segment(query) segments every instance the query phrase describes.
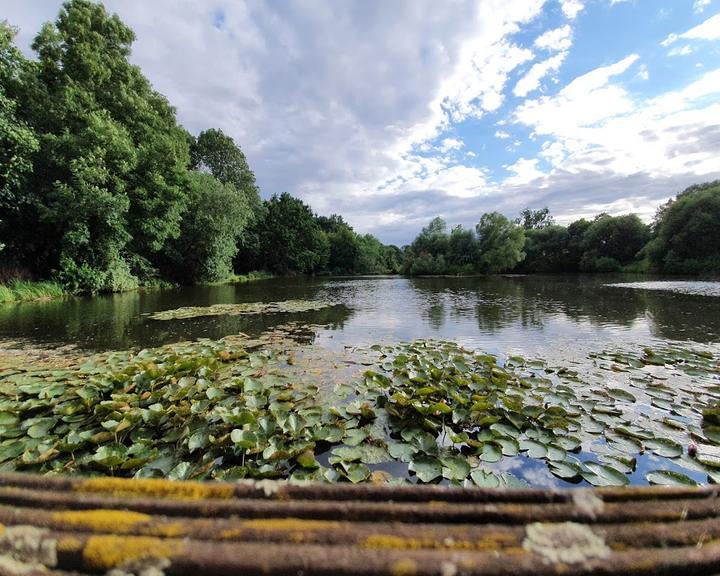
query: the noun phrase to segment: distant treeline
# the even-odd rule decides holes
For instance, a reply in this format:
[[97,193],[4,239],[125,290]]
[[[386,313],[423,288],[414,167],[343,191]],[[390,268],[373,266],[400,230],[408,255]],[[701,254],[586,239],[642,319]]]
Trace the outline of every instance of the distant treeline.
[[720,192],[717,183],[689,189],[659,211],[656,221],[650,228],[634,216],[599,216],[592,222],[581,220],[565,228],[553,224],[547,210],[526,211],[516,223],[497,213],[484,214],[474,231],[457,227],[448,234],[443,220],[434,219],[409,247],[385,246],[374,236],[357,234],[340,216],[316,216],[307,204],[284,192],[262,202],[253,172],[239,146],[219,129],[209,128],[195,137],[177,123],[175,110],[128,59],[135,34],[117,17],[90,0],[70,0],[63,5],[55,22],[44,25],[31,44],[38,58],[26,59],[14,43],[15,31],[8,23],[0,23],[0,280],[20,295],[21,280],[51,280],[71,292],[121,291],[144,285],[217,281],[255,269],[277,274],[454,274],[506,272],[606,271],[631,268],[676,273],[720,272]]
[[517,272],[522,273],[596,272],[652,272],[664,274],[720,274],[720,180],[690,187],[659,208],[652,223],[646,226],[636,215],[611,216],[602,213],[592,220],[580,219],[565,227],[555,224],[547,208],[536,210],[525,209],[514,222],[495,212],[483,215],[474,230],[457,226],[448,233],[445,221],[435,217],[404,252],[402,272],[413,275]]

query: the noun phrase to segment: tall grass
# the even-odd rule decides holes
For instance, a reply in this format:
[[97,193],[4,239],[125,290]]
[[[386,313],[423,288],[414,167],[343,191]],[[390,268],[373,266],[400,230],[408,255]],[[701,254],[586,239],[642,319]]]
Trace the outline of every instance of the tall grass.
[[242,283],[273,278],[272,274],[262,271],[253,271],[246,274],[234,274],[229,277],[222,280],[203,283],[206,285],[218,285],[227,284]]
[[22,280],[12,280],[6,284],[0,284],[0,303],[5,303],[29,301],[33,300],[59,298],[67,294],[61,285],[55,282],[49,281],[43,281],[37,282]]

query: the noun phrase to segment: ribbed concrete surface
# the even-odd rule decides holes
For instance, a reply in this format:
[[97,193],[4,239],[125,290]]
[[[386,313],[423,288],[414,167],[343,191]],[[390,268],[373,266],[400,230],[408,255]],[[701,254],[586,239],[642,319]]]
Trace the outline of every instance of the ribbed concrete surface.
[[716,486],[696,489],[640,488],[582,490],[511,490],[369,485],[292,485],[268,482],[234,484],[108,479],[56,478],[17,474],[0,475],[0,574],[26,574],[105,573],[112,570],[114,575],[204,574],[453,575],[468,574],[525,575],[558,574],[712,574],[720,572],[720,491]]

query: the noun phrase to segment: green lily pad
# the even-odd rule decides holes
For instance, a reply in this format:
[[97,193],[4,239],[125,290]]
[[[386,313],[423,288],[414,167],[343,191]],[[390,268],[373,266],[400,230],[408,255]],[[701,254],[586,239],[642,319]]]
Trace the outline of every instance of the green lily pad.
[[416,474],[419,480],[423,482],[428,483],[434,480],[442,475],[442,466],[440,460],[433,457],[420,455],[422,456],[416,456],[410,463],[408,469]]
[[646,478],[649,483],[658,485],[669,486],[697,486],[697,483],[689,477],[679,472],[662,470],[655,470],[646,474]]

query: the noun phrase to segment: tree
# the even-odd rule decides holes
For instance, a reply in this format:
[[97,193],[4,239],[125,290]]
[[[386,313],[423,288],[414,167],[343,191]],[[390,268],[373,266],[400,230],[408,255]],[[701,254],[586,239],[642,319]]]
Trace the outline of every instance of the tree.
[[548,207],[537,210],[532,210],[527,208],[522,211],[519,218],[515,219],[515,224],[522,226],[525,230],[540,229],[545,228],[554,224],[554,218],[550,215]]
[[265,266],[268,270],[282,274],[291,273],[312,273],[325,269],[329,256],[329,243],[326,235],[319,227],[309,206],[287,193],[283,193],[279,196],[275,195],[265,203],[266,213],[263,221],[259,226],[259,234]]
[[457,226],[452,229],[448,242],[448,248],[447,257],[448,263],[453,269],[454,273],[472,272],[473,265],[477,258],[477,244],[473,230],[466,229],[461,226]]
[[607,214],[599,214],[585,231],[583,242],[583,255],[580,265],[582,270],[587,271],[608,272],[615,271],[636,260],[639,252],[645,245],[649,239],[649,228],[634,214],[614,217]]
[[192,206],[183,219],[179,238],[173,241],[167,252],[172,264],[171,272],[176,279],[182,283],[221,280],[231,275],[233,258],[237,252],[237,240],[244,230],[249,212],[245,197],[231,184],[221,182],[210,174],[197,172],[190,175],[190,185],[188,193],[188,200]]
[[561,226],[552,225],[540,228],[533,228],[525,230],[525,241],[524,250],[526,255],[524,260],[519,264],[518,269],[524,272],[554,273],[572,270],[572,264],[568,262],[570,235],[567,229]]
[[191,167],[196,170],[209,172],[222,183],[232,185],[245,197],[246,203],[253,213],[257,212],[261,203],[255,177],[247,162],[245,155],[231,137],[226,135],[220,129],[210,129],[200,133],[197,139],[192,141],[190,148]]
[[158,260],[167,241],[179,235],[183,210],[189,155],[185,132],[177,125],[174,112],[164,97],[154,91],[139,69],[128,62],[134,34],[116,15],[108,15],[103,6],[87,0],[70,0],[63,5],[55,24],[46,23],[31,45],[38,55],[33,77],[26,82],[24,116],[38,135],[40,149],[29,188],[29,208],[24,220],[38,222],[43,228],[41,239],[29,239],[26,258],[43,275],[54,267],[65,281],[87,291],[117,288],[116,277],[127,279],[129,264],[145,270]]
[[446,222],[441,218],[437,216],[424,228],[412,243],[411,248],[414,254],[417,255],[424,253],[434,256],[444,255],[447,251],[448,239]]
[[646,249],[647,255],[654,270],[659,272],[681,274],[720,274],[720,180],[690,187],[668,202],[659,210],[654,224],[655,236]]
[[18,116],[19,104],[17,96],[18,84],[22,83],[22,76],[29,65],[20,52],[13,44],[16,31],[4,22],[0,22],[0,252],[9,244],[3,258],[15,259],[22,247],[17,245],[16,227],[19,213],[25,201],[23,191],[27,178],[31,173],[33,166],[33,157],[39,146],[37,136],[32,128]]
[[523,251],[525,239],[524,230],[497,212],[483,214],[476,228],[478,239],[478,248],[477,269],[486,273],[500,273],[511,269],[526,256]]

